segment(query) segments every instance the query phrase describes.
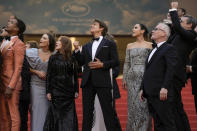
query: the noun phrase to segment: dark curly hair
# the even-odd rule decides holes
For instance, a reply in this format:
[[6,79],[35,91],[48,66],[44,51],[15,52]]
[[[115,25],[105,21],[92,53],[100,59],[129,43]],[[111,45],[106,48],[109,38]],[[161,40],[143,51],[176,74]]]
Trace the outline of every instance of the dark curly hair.
[[16,17],[14,18],[17,20],[17,24],[16,25],[19,29],[18,34],[19,40],[20,38],[23,42],[24,40],[23,32],[24,33],[26,29],[26,26],[24,22]]

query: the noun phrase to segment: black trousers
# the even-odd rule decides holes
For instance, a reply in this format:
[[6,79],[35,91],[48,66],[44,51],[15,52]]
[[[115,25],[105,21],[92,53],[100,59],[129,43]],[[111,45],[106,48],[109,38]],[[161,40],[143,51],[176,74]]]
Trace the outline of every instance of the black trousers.
[[30,102],[29,100],[19,100],[19,109],[21,121],[21,124],[20,131],[28,131],[28,124],[27,126],[28,118],[28,114]]
[[148,98],[148,104],[149,110],[153,117],[154,121],[154,131],[178,131],[176,127],[175,120],[175,116],[173,111],[175,103],[176,102],[172,102],[168,100],[164,101],[159,100],[159,98]]
[[104,121],[107,131],[120,131],[122,130],[116,113],[113,107],[112,106],[112,99],[111,88],[107,87],[106,88],[98,87],[93,86],[91,82],[88,82],[86,86],[82,88],[83,104],[83,116],[82,131],[91,131],[91,130],[93,126],[93,120],[94,104],[95,96],[97,93],[100,103],[104,118]]
[[197,114],[197,95],[194,95],[194,99],[196,112]]
[[178,130],[181,131],[191,131],[191,130],[188,118],[186,112],[184,110],[182,99],[181,92],[182,88],[180,86],[178,89],[177,87],[176,98],[176,107],[177,111],[174,113],[177,113],[176,116],[177,119],[175,120],[178,122],[176,122]]

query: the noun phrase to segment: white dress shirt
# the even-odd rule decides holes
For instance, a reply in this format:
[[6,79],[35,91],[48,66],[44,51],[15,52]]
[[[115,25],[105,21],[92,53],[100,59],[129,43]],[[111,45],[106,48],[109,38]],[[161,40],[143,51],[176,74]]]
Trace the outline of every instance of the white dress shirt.
[[157,48],[154,48],[150,54],[148,59],[148,63],[149,62],[153,55],[160,46],[166,42],[166,41],[162,42],[161,42],[157,44]]
[[97,49],[103,38],[103,36],[100,36],[98,41],[94,40],[92,46],[92,62],[94,60],[96,53]]
[[1,53],[4,48],[5,46],[6,48],[6,46],[9,42],[9,40],[3,40],[3,41],[0,48],[1,49]]
[[15,37],[19,37],[17,36],[11,36],[10,39],[11,40],[15,38]]
[[175,8],[171,8],[173,9],[169,9],[169,12],[173,11],[177,11],[177,9]]

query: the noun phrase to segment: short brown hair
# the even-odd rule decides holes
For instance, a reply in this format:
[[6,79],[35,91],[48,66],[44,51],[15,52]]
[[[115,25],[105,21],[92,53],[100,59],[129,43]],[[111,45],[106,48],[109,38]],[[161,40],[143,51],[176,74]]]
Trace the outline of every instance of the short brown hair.
[[32,41],[28,41],[25,43],[30,45],[30,48],[38,48],[38,42],[36,41],[30,40]]
[[95,18],[94,22],[98,22],[99,23],[99,27],[102,28],[103,28],[102,35],[105,36],[106,35],[108,31],[108,27],[107,26],[103,21],[96,19]]
[[59,37],[62,44],[62,48],[60,49],[59,53],[62,54],[65,60],[71,60],[72,54],[72,43],[69,37],[65,36],[61,36]]

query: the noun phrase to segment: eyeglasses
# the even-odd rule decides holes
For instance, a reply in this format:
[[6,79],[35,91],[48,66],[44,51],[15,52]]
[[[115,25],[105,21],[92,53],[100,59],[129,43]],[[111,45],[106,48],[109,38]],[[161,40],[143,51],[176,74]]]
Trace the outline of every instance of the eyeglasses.
[[155,28],[152,30],[157,31],[159,30],[164,31],[164,30],[159,28]]

